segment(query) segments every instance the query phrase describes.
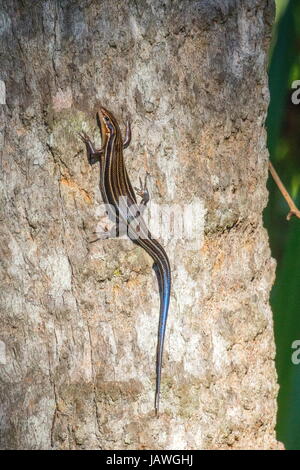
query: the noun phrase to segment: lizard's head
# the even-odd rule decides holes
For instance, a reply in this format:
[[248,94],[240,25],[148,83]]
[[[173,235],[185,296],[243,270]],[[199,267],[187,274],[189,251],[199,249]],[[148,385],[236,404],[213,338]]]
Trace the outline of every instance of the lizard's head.
[[101,132],[102,141],[103,145],[105,145],[109,137],[115,135],[117,130],[118,126],[116,119],[114,117],[111,112],[109,112],[106,108],[102,107],[100,107],[100,109],[97,114],[97,117]]

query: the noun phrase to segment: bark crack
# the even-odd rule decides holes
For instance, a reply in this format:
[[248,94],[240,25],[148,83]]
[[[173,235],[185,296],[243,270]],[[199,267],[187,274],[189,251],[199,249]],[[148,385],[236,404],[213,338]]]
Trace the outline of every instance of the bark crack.
[[97,398],[96,383],[94,366],[93,349],[90,328],[89,324],[87,323],[88,332],[89,336],[90,348],[90,356],[92,373],[93,383],[94,403],[95,408],[95,412],[97,427],[99,435],[98,437],[96,432],[95,434],[98,441],[99,443],[100,441],[100,435],[102,434],[101,429],[100,422],[100,418],[98,410],[97,402]]

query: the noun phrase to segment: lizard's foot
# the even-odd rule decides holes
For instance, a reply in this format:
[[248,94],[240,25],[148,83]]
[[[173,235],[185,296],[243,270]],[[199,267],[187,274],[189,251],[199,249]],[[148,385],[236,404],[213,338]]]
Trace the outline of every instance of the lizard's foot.
[[80,138],[82,141],[86,146],[89,163],[92,164],[96,163],[99,159],[99,158],[103,151],[103,148],[99,149],[95,149],[94,145],[91,140],[89,136],[87,135],[85,131],[83,131],[77,133]]
[[92,148],[93,146],[92,142],[90,138],[85,131],[82,131],[77,133],[80,138],[84,144],[85,143],[86,145],[90,145]]
[[144,183],[142,183],[142,181],[141,177],[139,178],[140,182],[140,188],[135,187],[134,189],[135,189],[138,195],[142,198],[141,203],[142,205],[146,206],[147,202],[148,203],[150,198],[149,193],[147,186],[147,179],[149,174],[150,173],[146,172]]

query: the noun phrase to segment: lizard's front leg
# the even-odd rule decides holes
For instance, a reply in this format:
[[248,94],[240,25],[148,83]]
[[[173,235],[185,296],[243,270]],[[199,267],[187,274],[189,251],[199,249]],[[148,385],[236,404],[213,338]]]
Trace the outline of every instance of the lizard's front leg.
[[129,119],[127,119],[126,126],[126,132],[125,139],[123,143],[123,149],[127,148],[129,145],[131,141],[131,127]]
[[100,160],[99,159],[104,150],[104,148],[99,149],[95,149],[94,145],[91,140],[89,136],[83,131],[82,132],[78,134],[80,138],[86,146],[88,156],[89,164],[93,164]]
[[147,179],[149,174],[150,173],[146,172],[144,183],[142,183],[142,181],[141,177],[139,178],[140,182],[140,188],[135,187],[136,193],[142,198],[140,203],[139,205],[139,209],[140,215],[142,215],[150,199],[149,192],[147,186]]

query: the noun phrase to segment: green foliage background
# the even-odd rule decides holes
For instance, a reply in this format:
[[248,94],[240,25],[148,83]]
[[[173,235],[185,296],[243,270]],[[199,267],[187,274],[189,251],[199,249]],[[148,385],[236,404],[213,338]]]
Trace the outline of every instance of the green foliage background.
[[[272,252],[277,261],[276,281],[272,291],[271,302],[274,315],[275,336],[277,351],[276,363],[280,388],[278,400],[277,435],[278,439],[284,443],[287,449],[300,449],[300,365],[294,365],[291,359],[293,351],[292,343],[300,338],[300,220],[295,218],[288,222],[286,218],[289,209],[270,175],[268,183],[268,187],[270,194],[269,204],[265,212],[265,224],[269,233]],[[292,104],[291,96],[294,91],[292,84],[294,80],[300,80],[300,0],[276,0],[277,11],[273,37],[273,44],[271,49],[269,70],[270,102],[267,120],[268,144],[271,160],[285,185],[293,197],[298,207],[300,206],[300,197],[299,193],[300,177],[300,105]]]

